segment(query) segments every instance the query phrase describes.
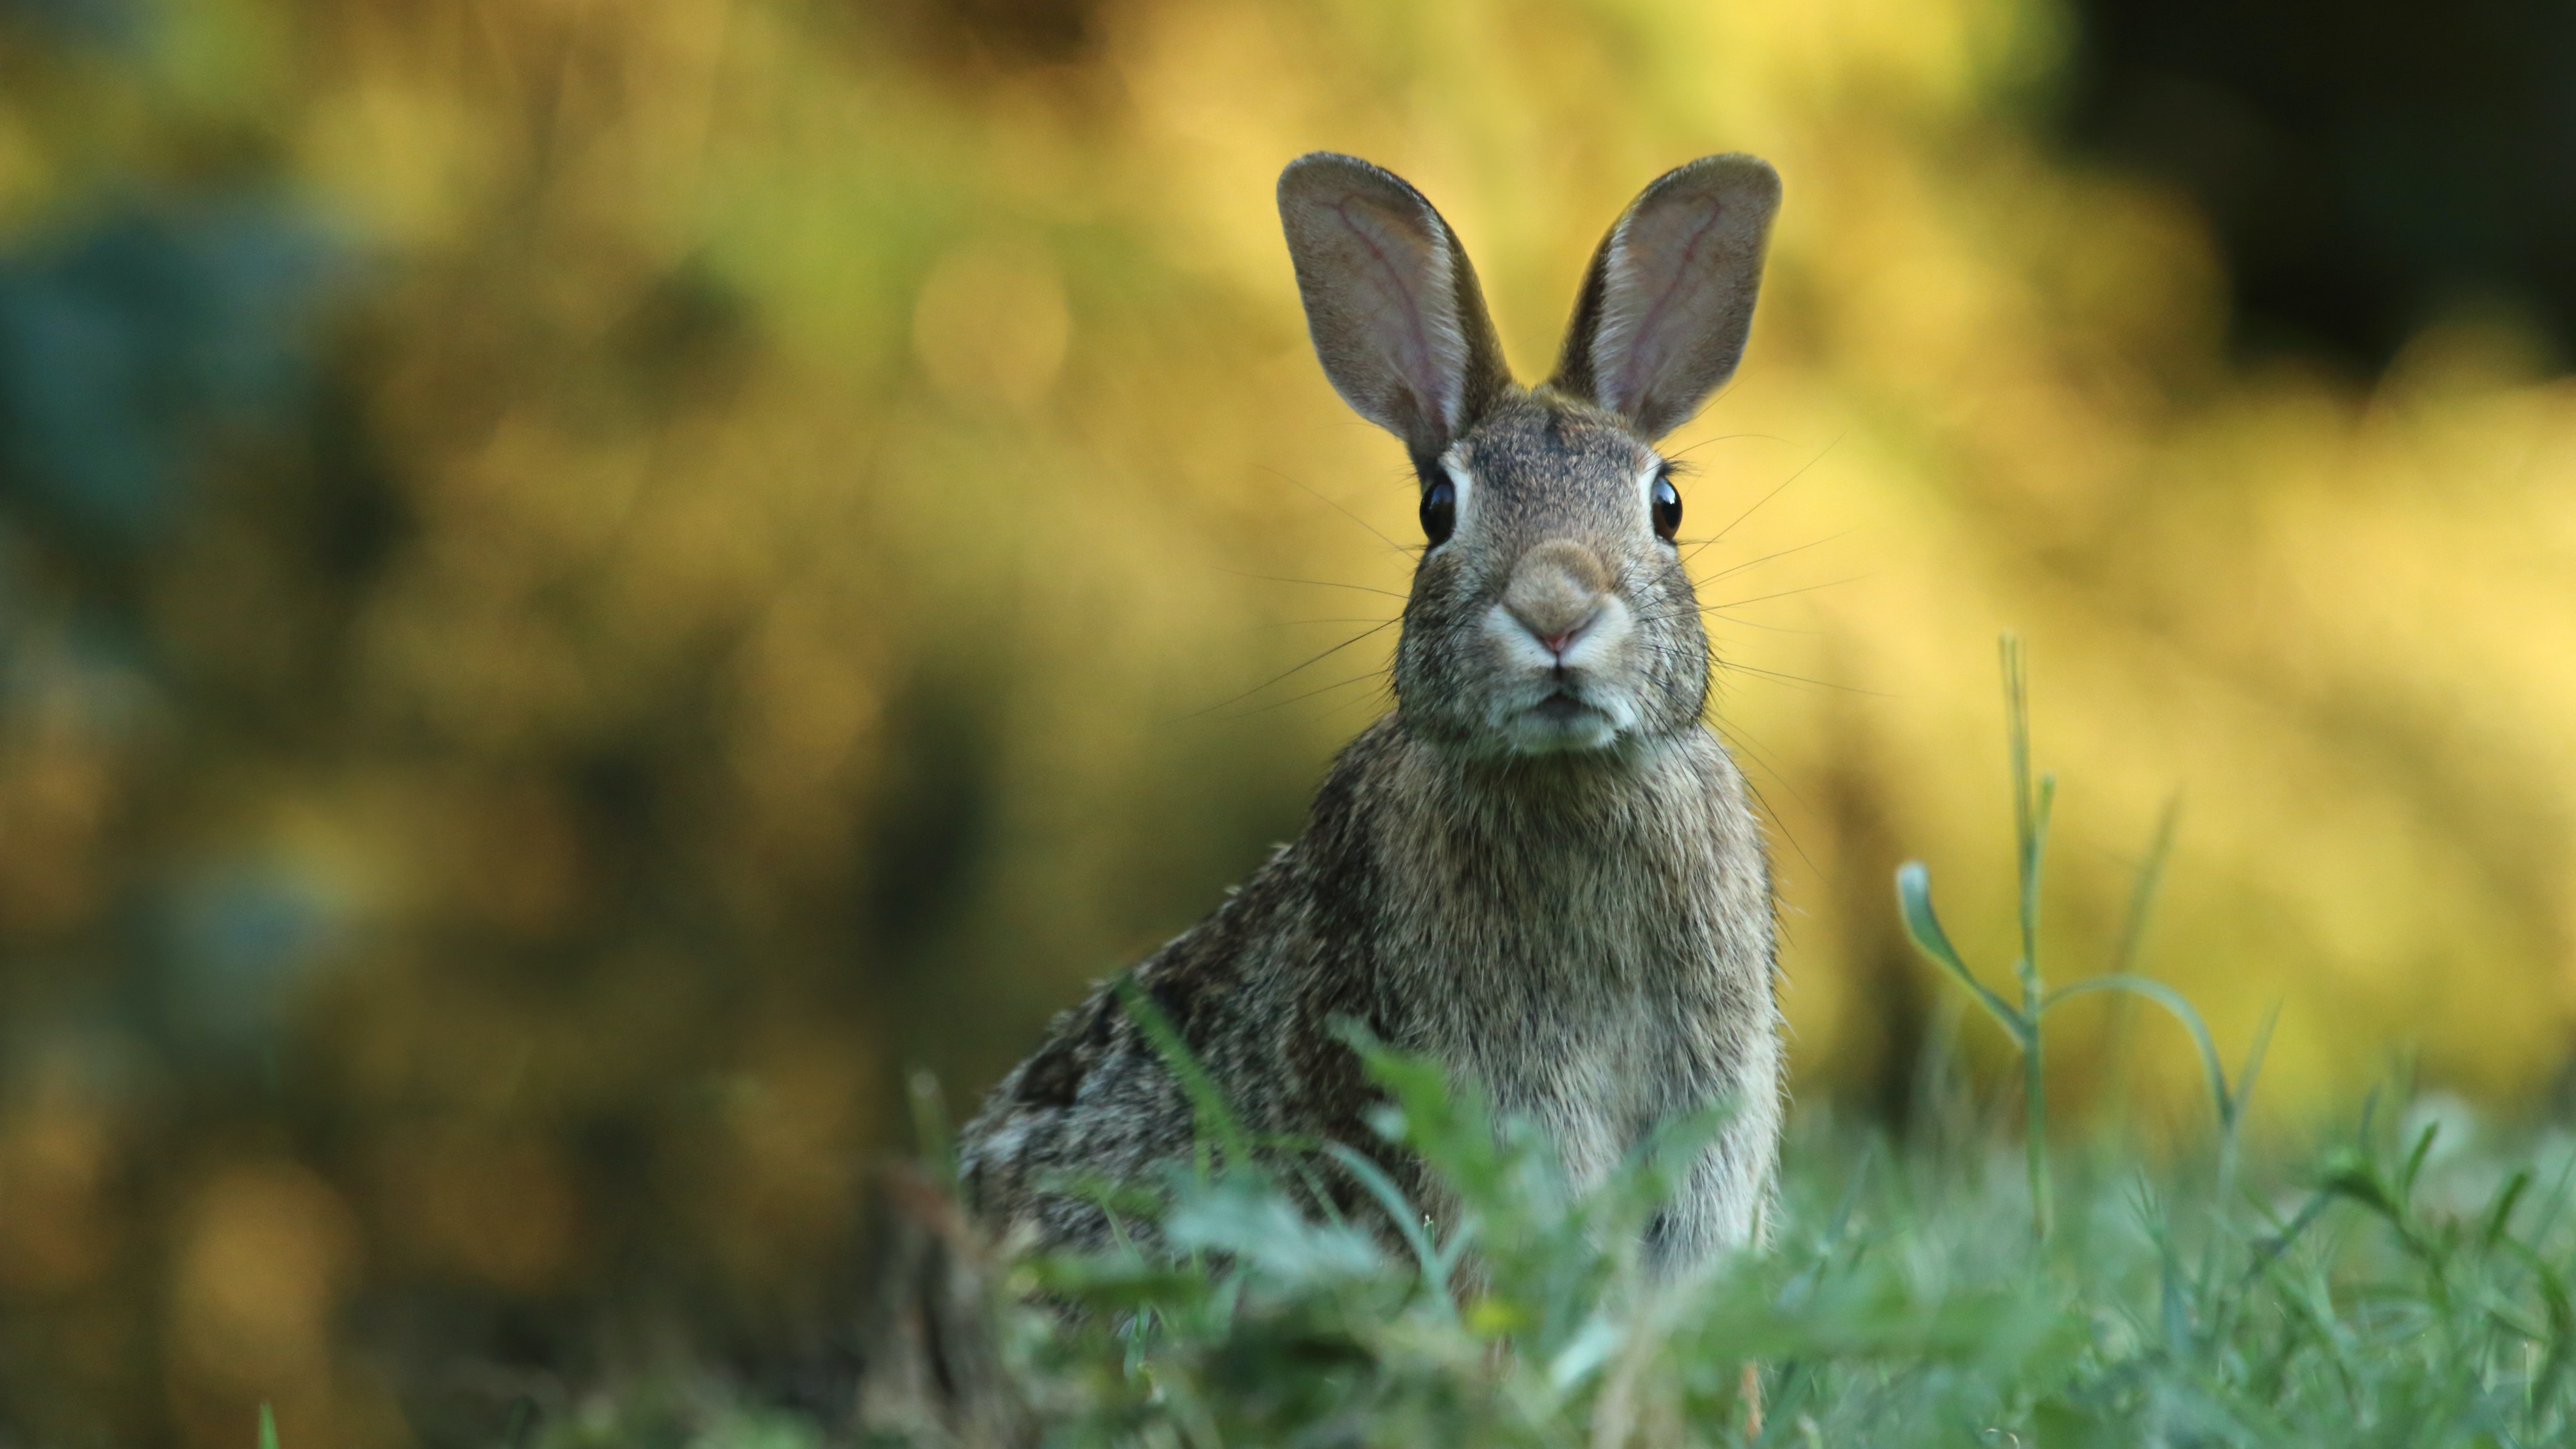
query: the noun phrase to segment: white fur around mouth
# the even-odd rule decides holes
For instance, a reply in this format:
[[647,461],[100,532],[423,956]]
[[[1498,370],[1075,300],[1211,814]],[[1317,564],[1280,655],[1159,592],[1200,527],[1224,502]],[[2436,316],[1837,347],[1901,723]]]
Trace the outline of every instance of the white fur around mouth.
[[1605,708],[1577,690],[1559,687],[1510,712],[1504,723],[1504,734],[1512,751],[1523,754],[1574,753],[1608,748],[1633,722],[1632,712],[1616,702]]

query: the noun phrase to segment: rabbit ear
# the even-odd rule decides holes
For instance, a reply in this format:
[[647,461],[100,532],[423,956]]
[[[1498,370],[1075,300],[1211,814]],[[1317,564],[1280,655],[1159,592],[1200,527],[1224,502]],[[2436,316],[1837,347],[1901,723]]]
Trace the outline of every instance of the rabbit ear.
[[1350,156],[1317,151],[1289,163],[1278,183],[1279,208],[1316,352],[1335,389],[1358,413],[1404,439],[1419,465],[1437,457],[1512,385],[1474,273],[1455,235],[1426,199],[1395,175]]
[[1665,174],[1644,190],[1607,234],[1588,269],[1552,386],[1622,415],[1650,442],[1694,414],[1704,399],[1733,374],[1744,348],[1757,296],[1770,227],[1781,196],[1778,175],[1766,162],[1745,154],[1705,157]]

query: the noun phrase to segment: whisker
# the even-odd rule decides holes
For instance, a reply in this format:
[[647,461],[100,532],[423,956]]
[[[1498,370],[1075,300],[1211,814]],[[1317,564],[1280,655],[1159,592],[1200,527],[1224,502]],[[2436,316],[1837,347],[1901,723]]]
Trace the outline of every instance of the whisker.
[[1220,717],[1219,722],[1231,723],[1291,705],[1364,681],[1390,675],[1392,670],[1383,667],[1312,690],[1237,713]]
[[[1787,598],[1795,593],[1814,593],[1821,588],[1842,588],[1843,583],[1858,583],[1871,575],[1856,571],[1852,578],[1835,578],[1824,583],[1809,583],[1798,588],[1784,588],[1778,593],[1759,593],[1753,598],[1730,598],[1724,603],[1697,603],[1691,608],[1674,608],[1671,614],[1638,614],[1638,624],[1660,624],[1668,619],[1678,619],[1686,614],[1718,614],[1718,619],[1733,619],[1738,624],[1754,624],[1754,629],[1777,629],[1777,624],[1756,624],[1750,619],[1736,619],[1730,614],[1721,614],[1724,608],[1743,608],[1749,603],[1769,603],[1774,598]],[[1809,629],[1789,629],[1794,634],[1802,634]]]
[[1387,671],[1390,677],[1388,687],[1366,694],[1359,695],[1335,705],[1317,716],[1318,719],[1329,719],[1354,709],[1375,705],[1382,707],[1392,704],[1394,698],[1391,681],[1391,671]]
[[[1704,721],[1730,744],[1765,771],[1811,816],[1819,813],[1772,754],[1757,740],[1739,727],[1730,725],[1712,709],[1704,712]],[[1819,868],[1796,836],[1785,815],[1770,805],[1759,784],[1748,772],[1744,777],[1746,787],[1752,792],[1764,815],[1788,841],[1811,872]]]
[[1810,636],[1821,636],[1829,631],[1817,629],[1805,629],[1756,621],[1721,612],[1721,606],[1707,606],[1699,611],[1730,624],[1776,633]]
[[1695,589],[1765,563],[1848,537],[1855,529],[1846,529],[1839,532],[1734,565],[1693,581]]
[[1772,632],[1789,633],[1816,633],[1821,631],[1801,629],[1744,618],[1722,612],[1722,606],[1697,606],[1665,614],[1640,616],[1635,622],[1640,626],[1655,625],[1696,614],[1723,621]]
[[1775,592],[1770,594],[1713,605],[1702,606],[1702,612],[1734,608],[1839,586],[1864,580],[1871,575],[1864,574]]
[[1787,439],[1771,434],[1747,432],[1712,436],[1663,456],[1667,462],[1676,462],[1701,448],[1715,443],[1751,439],[1788,443]]
[[[1838,446],[1847,434],[1838,436],[1815,456],[1738,515],[1709,540],[1710,544],[1721,539],[1796,481]],[[1684,558],[1684,562],[1709,545],[1705,543]]]
[[1400,599],[1410,597],[1405,592],[1343,582],[1309,580],[1290,577],[1253,574],[1219,567],[1217,571],[1248,580],[1273,582],[1287,584],[1342,589],[1367,592]]
[[1899,697],[1882,692],[1794,675],[1718,658],[1714,663],[1716,668],[1736,671],[1761,677],[1785,684],[1812,687],[1856,694],[1871,697],[1892,699]]
[[1370,629],[1346,639],[1291,668],[1233,697],[1180,717],[1185,720],[1197,718],[1240,702],[1262,692],[1316,664],[1397,624],[1401,620],[1389,619]]
[[1396,552],[1411,557],[1418,556],[1420,549],[1401,544],[1343,505],[1316,489],[1282,470],[1266,465],[1256,465],[1262,471],[1277,477],[1306,492],[1352,521],[1379,539]]

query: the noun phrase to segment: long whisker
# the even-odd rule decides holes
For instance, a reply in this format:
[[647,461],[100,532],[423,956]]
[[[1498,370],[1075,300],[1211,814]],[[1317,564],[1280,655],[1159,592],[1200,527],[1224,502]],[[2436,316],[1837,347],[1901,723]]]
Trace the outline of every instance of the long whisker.
[[1284,707],[1361,682],[1389,675],[1391,671],[1383,667],[1283,699],[1233,714],[1220,717],[1222,722],[1234,722]]
[[1722,606],[1705,606],[1699,612],[1731,624],[1776,633],[1811,636],[1821,636],[1828,631],[1816,629],[1805,629],[1753,620],[1721,612]]
[[1703,612],[1734,608],[1839,586],[1864,580],[1871,575],[1863,574],[1843,578],[1714,605],[1701,606]]
[[1837,447],[1847,434],[1838,436],[1816,455],[1738,515],[1708,541],[1683,558],[1685,563],[1698,552],[1726,535],[1796,481]]
[[1711,669],[1735,671],[1791,685],[1806,686],[1885,698],[1897,697],[1868,689],[1805,677],[1742,663],[1718,655],[1712,651],[1705,654],[1680,646],[1653,640],[1638,639],[1632,641],[1632,646],[1661,657],[1687,664],[1704,658]]
[[1757,566],[1844,538],[1856,530],[1846,529],[1831,535],[1745,561],[1694,580],[1694,588],[1699,588]]
[[1267,690],[1309,667],[1373,636],[1398,623],[1399,619],[1388,619],[1361,633],[1348,638],[1289,669],[1237,695],[1181,717],[1185,719],[1192,719],[1226,708]]
[[1345,712],[1375,704],[1382,706],[1393,703],[1394,695],[1390,671],[1380,671],[1388,676],[1387,686],[1379,690],[1359,695],[1335,705],[1316,717],[1327,720]]
[[[1712,709],[1704,713],[1704,720],[1732,745],[1768,773],[1810,815],[1817,814],[1816,808],[1800,791],[1791,777],[1759,742],[1739,727],[1731,726]],[[1747,773],[1744,783],[1753,793],[1763,813],[1789,842],[1811,872],[1818,869],[1815,861],[1804,849],[1785,816],[1770,805],[1759,784]]]
[[1281,576],[1268,576],[1221,568],[1217,570],[1242,579],[1368,592],[1392,598],[1404,599],[1409,597],[1406,593],[1377,587],[1332,581],[1320,581]]
[[1858,575],[1742,599],[1712,604],[1700,604],[1663,613],[1639,616],[1639,623],[1654,623],[1682,617],[1692,612],[1726,618],[1733,622],[1749,624],[1755,627],[1776,628],[1780,627],[1737,618],[1723,611],[1861,581],[1870,575]]
[[1306,492],[1352,521],[1382,541],[1391,549],[1408,557],[1418,556],[1420,549],[1403,545],[1348,508],[1316,489],[1282,470],[1264,465],[1257,465],[1263,471],[1281,479]]
[[1703,447],[1721,442],[1751,439],[1785,443],[1789,440],[1773,434],[1746,432],[1712,436],[1663,456],[1667,462],[1678,461]]
[[1809,678],[1721,659],[1716,659],[1713,667],[1754,675],[1789,685],[1806,686],[1879,698],[1897,698],[1898,696],[1868,689]]

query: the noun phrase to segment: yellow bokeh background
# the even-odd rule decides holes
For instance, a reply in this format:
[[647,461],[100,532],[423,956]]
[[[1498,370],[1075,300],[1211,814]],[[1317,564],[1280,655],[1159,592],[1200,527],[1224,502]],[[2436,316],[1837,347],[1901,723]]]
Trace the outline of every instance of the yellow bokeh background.
[[[935,1068],[961,1116],[1063,1003],[1186,924],[1290,832],[1331,752],[1385,705],[1386,621],[1406,586],[1414,497],[1400,448],[1344,410],[1312,361],[1270,195],[1280,165],[1315,147],[1363,154],[1420,186],[1467,242],[1522,377],[1546,370],[1584,257],[1629,195],[1668,166],[1721,149],[1768,157],[1787,191],[1752,344],[1737,380],[1673,440],[1720,655],[1720,717],[1771,811],[1799,1095],[1883,1107],[1910,1077],[1940,986],[1897,935],[1889,873],[1925,859],[1954,937],[2000,981],[2009,965],[2010,823],[1994,639],[2018,630],[2033,662],[2037,757],[2061,776],[2046,942],[2057,977],[2104,969],[2159,810],[2179,796],[2180,828],[2142,964],[2198,1001],[2230,1055],[2278,1008],[2261,1110],[2292,1126],[2348,1103],[2402,1058],[2478,1099],[2530,1101],[2566,1062],[2576,993],[2576,389],[2509,313],[2464,312],[2428,329],[2377,379],[2228,352],[2225,276],[2187,199],[2058,154],[2031,121],[2066,62],[2067,20],[2043,0],[1860,0],[1721,6],[1666,0],[1133,0],[1022,7],[1027,33],[965,27],[941,7],[716,0],[199,1],[167,8],[147,57],[19,61],[0,105],[0,225],[38,236],[115,177],[263,176],[333,228],[347,275],[324,329],[333,392],[394,522],[356,573],[326,563],[338,472],[253,443],[215,449],[187,527],[153,555],[137,597],[167,674],[87,666],[53,645],[81,575],[36,551],[0,740],[0,934],[25,981],[117,979],[106,922],[131,881],[233,860],[291,879],[329,925],[257,1067],[223,1078],[26,986],[0,1116],[0,1348],[29,1427],[240,1444],[247,1404],[275,1401],[290,1444],[409,1442],[405,1360],[578,1332],[597,1302],[643,1303],[730,1342],[776,1346],[837,1313],[865,1154],[903,1144],[902,1072]],[[2053,1061],[2068,1101],[2127,1100],[2167,1129],[2198,1122],[2198,1064],[2164,1022],[2070,1008]],[[89,727],[132,694],[139,725]]]

